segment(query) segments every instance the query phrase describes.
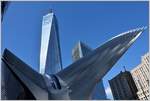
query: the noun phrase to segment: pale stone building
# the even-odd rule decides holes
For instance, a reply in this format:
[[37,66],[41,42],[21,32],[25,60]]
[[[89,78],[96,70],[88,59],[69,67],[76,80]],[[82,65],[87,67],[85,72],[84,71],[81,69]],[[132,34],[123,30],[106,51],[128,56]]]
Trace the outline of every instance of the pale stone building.
[[149,99],[149,72],[150,74],[149,69],[149,59],[150,53],[146,53],[143,57],[142,55],[141,62],[137,67],[136,67],[132,70],[131,71],[132,76],[133,76],[135,83],[138,89],[138,90],[137,94],[140,100],[145,100]]

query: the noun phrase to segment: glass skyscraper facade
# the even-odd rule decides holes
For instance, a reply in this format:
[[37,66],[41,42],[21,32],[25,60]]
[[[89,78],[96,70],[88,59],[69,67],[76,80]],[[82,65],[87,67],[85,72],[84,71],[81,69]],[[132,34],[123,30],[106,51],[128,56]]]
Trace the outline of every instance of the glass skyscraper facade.
[[59,34],[57,33],[59,33],[58,29],[57,20],[53,12],[48,13],[47,15],[43,16],[42,29],[41,43],[40,56],[40,65],[39,72],[42,74],[52,74],[56,73],[62,69],[62,65],[60,49],[59,38]]
[[122,72],[122,70],[119,74],[110,80],[109,81],[109,82],[113,96],[114,100],[138,100],[137,91],[138,91],[132,76],[130,72],[128,71],[126,71]]
[[[87,45],[84,43],[80,41],[79,41],[77,45],[76,45],[72,51],[72,57],[73,61],[75,61],[89,54],[92,50],[92,48],[91,48]],[[101,80],[100,82],[98,79],[97,85],[96,85],[92,94],[91,99],[95,99],[99,100],[97,99],[101,100],[104,99],[102,100],[106,100],[106,94],[104,88],[103,81]]]

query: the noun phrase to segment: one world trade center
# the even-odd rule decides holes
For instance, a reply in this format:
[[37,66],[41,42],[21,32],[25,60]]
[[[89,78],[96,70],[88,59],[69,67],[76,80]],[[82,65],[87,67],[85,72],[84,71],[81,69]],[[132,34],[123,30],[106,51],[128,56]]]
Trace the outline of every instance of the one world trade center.
[[42,29],[41,43],[40,56],[40,63],[39,72],[42,74],[50,74],[48,75],[56,73],[62,69],[62,65],[61,56],[60,47],[58,29],[57,20],[53,12],[48,13],[47,15],[43,16]]

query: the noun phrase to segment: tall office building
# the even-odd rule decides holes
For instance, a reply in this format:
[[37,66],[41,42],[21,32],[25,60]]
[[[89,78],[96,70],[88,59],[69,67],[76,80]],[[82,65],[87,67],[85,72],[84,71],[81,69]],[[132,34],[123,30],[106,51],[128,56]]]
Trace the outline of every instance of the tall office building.
[[91,52],[93,50],[91,48],[84,43],[80,41],[75,45],[75,46],[72,51],[72,57],[73,61],[75,61],[83,57],[84,56],[85,56]]
[[47,15],[43,16],[42,29],[41,45],[40,54],[40,68],[39,70],[41,74],[52,74],[56,73],[62,69],[61,53],[60,50],[59,38],[58,29],[57,20],[53,12],[48,13]]
[[[73,48],[72,53],[72,57],[73,61],[76,61],[81,58],[89,54],[92,50],[91,48],[84,43],[80,41],[79,41],[75,47]],[[104,89],[103,80],[99,81],[100,80],[97,80],[97,84],[96,87],[95,87],[91,97],[93,97],[90,99],[106,99],[106,94]]]
[[132,70],[131,69],[131,73],[133,77],[133,78],[138,89],[138,90],[137,94],[140,100],[145,100],[143,99],[147,100],[148,99],[150,95],[149,90],[149,72],[150,74],[149,69],[149,56],[150,54],[148,53],[146,54],[143,56],[142,55],[141,63],[136,67]]
[[132,77],[131,73],[127,71],[123,72],[121,71],[118,75],[113,78],[114,79],[109,80],[109,82],[113,96],[115,100],[137,100],[138,98],[137,93],[136,95],[137,91],[137,88]]

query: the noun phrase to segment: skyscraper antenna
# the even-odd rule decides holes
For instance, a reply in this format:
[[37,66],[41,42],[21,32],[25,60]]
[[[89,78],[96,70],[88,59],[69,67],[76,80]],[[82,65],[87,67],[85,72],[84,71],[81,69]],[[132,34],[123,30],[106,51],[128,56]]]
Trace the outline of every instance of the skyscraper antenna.
[[126,71],[125,65],[124,67],[123,65],[124,71]]
[[52,13],[54,11],[51,9],[50,8],[49,13]]

